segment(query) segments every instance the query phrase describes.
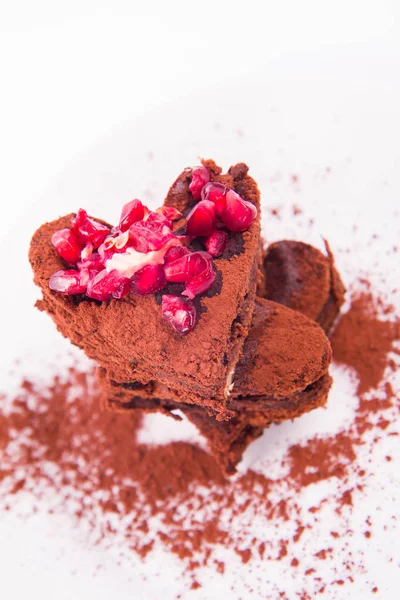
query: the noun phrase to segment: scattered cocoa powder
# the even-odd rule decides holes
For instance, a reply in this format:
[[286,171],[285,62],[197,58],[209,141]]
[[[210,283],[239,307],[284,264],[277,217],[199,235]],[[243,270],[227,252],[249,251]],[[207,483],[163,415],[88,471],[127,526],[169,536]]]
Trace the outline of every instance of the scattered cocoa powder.
[[379,317],[380,312],[390,313],[394,307],[384,305],[381,301],[377,301],[369,291],[356,294],[353,298],[350,310],[343,316],[331,339],[335,360],[354,369],[359,379],[358,388],[358,394],[362,394],[378,386],[384,374],[385,369],[389,366],[388,359],[388,352],[398,352],[393,346],[393,342],[400,339],[400,326],[398,321],[383,320]]
[[[189,590],[200,588],[202,571],[205,567],[223,575],[237,560],[250,570],[261,560],[287,565],[296,578],[299,598],[314,598],[331,587],[350,585],[356,575],[364,572],[362,552],[354,558],[347,541],[352,534],[347,517],[370,480],[368,466],[359,464],[359,450],[374,447],[383,437],[395,434],[390,425],[399,409],[399,402],[391,382],[382,378],[395,366],[391,354],[399,334],[399,321],[393,312],[369,293],[355,295],[350,308],[337,327],[333,339],[334,356],[338,362],[354,369],[358,377],[358,404],[351,424],[333,435],[316,435],[305,443],[292,445],[283,460],[282,469],[285,474],[273,479],[251,469],[229,481],[223,478],[212,456],[193,444],[176,441],[160,447],[138,443],[137,434],[143,424],[140,415],[111,413],[99,410],[99,394],[93,374],[70,370],[67,380],[57,377],[44,389],[31,381],[23,381],[10,409],[0,411],[0,504],[4,509],[12,507],[13,497],[23,492],[32,495],[32,512],[45,503],[48,490],[57,491],[60,511],[71,511],[69,500],[75,500],[75,516],[89,524],[98,543],[112,546],[118,543],[126,553],[132,552],[144,558],[160,547],[181,559]],[[306,507],[299,498],[309,486],[333,480],[335,484],[315,506]],[[331,507],[329,541],[310,556],[306,549],[325,520]],[[322,582],[316,567],[321,559],[331,563],[332,579]],[[363,539],[372,536],[372,519],[367,518],[368,530],[359,532]],[[378,590],[372,581],[368,581],[368,590]],[[275,597],[287,597],[277,587]],[[104,518],[99,522],[97,515],[100,510]],[[337,570],[339,556],[343,568]],[[3,397],[0,402],[5,407],[7,399]]]

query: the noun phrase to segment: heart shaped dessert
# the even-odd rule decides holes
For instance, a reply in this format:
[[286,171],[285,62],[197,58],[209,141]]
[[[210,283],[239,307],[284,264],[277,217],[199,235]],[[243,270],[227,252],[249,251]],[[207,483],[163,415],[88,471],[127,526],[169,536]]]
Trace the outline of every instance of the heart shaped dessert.
[[[36,284],[40,286],[44,297],[36,305],[49,314],[62,334],[82,349],[117,381],[136,381],[144,384],[156,380],[178,391],[183,399],[200,398],[210,409],[223,414],[253,314],[261,252],[260,236],[259,191],[245,164],[234,165],[225,176],[213,161],[204,161],[201,167],[183,172],[170,189],[160,214],[152,213],[138,201],[132,201],[124,207],[118,228],[112,229],[103,222],[92,219],[82,210],[41,226],[33,237],[29,254]],[[67,269],[68,265],[77,265],[76,269]]]

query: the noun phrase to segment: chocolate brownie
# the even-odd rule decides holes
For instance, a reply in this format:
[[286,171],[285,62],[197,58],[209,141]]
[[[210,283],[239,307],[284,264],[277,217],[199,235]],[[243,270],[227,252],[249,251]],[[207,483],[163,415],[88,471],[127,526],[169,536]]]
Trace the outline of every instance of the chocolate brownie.
[[308,244],[297,241],[284,240],[272,244],[268,247],[263,261],[263,273],[264,277],[258,291],[259,295],[299,311],[318,322],[328,334],[344,300],[345,288],[335,267],[334,260],[329,245],[325,240],[326,256],[319,250]]
[[[122,299],[99,303],[86,297],[61,295],[49,289],[49,280],[54,273],[64,266],[51,241],[54,232],[70,227],[71,214],[41,226],[33,236],[29,255],[34,274],[34,281],[42,289],[43,299],[37,302],[37,307],[51,316],[60,332],[106,369],[116,381],[137,381],[145,384],[155,379],[177,390],[183,398],[192,399],[223,415],[229,397],[236,369],[251,322],[253,311],[261,256],[259,194],[256,183],[248,174],[247,165],[239,164],[230,168],[227,174],[222,175],[221,170],[212,160],[202,162],[211,174],[211,181],[222,183],[234,190],[244,199],[257,207],[258,215],[247,231],[231,234],[222,256],[214,261],[217,274],[215,282],[205,295],[194,298],[200,318],[196,326],[187,336],[182,336],[160,319],[160,295],[152,294],[141,296],[130,294]],[[185,217],[195,204],[189,189],[192,171],[186,169],[177,179],[168,192],[165,205],[177,208]],[[183,230],[184,219],[175,224],[177,233]]]
[[[270,247],[264,259],[264,290],[258,270],[261,258],[258,190],[243,164],[233,166],[225,176],[213,161],[203,161],[212,182],[225,185],[258,208],[258,215],[247,231],[231,234],[221,257],[215,261],[217,276],[212,288],[195,300],[200,318],[194,330],[186,337],[180,336],[160,320],[159,309],[160,294],[141,296],[131,294],[121,299],[101,303],[83,296],[60,295],[49,289],[49,278],[64,264],[51,244],[52,235],[61,229],[69,227],[72,215],[42,226],[33,237],[30,254],[35,280],[42,287],[43,298],[37,305],[52,316],[61,332],[98,362],[100,379],[108,406],[122,410],[137,408],[147,411],[161,410],[173,415],[179,409],[201,430],[225,471],[231,473],[248,443],[260,435],[269,423],[295,417],[326,402],[331,380],[327,372],[331,358],[330,345],[318,325],[300,313],[304,312],[328,329],[339,308],[343,290],[327,245],[328,258],[312,247],[296,242],[281,242],[280,248]],[[196,203],[190,188],[192,171],[186,170],[176,179],[163,205],[180,211],[182,216],[175,225],[175,233],[180,236],[189,231],[186,219]],[[261,293],[279,300],[280,304],[260,299],[254,304],[257,282]],[[176,293],[176,284],[170,284],[162,293]],[[199,240],[194,240],[192,250],[198,249]],[[282,304],[295,307],[299,312],[285,308]]]

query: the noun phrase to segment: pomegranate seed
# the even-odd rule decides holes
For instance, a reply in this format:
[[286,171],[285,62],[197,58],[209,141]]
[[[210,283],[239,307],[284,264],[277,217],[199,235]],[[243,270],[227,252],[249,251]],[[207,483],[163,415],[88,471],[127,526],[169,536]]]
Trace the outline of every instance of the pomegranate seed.
[[65,295],[80,294],[86,292],[86,286],[81,284],[80,279],[80,273],[75,270],[59,270],[51,276],[49,282],[49,286],[52,290]]
[[196,204],[187,217],[186,224],[186,231],[188,235],[201,236],[210,236],[216,228],[216,223],[215,206],[213,202],[206,200],[202,200]]
[[167,281],[176,282],[186,282],[190,279],[206,271],[211,263],[211,256],[205,252],[199,252],[187,253],[176,260],[164,266],[164,270]]
[[162,318],[181,334],[184,335],[190,332],[194,328],[196,321],[196,309],[192,301],[182,297],[168,294],[162,296]]
[[79,232],[79,227],[81,227],[85,222],[88,217],[87,212],[83,209],[78,209],[77,213],[76,213],[74,218],[71,219],[72,227],[72,229],[77,236],[78,236]]
[[93,280],[98,273],[104,269],[104,264],[101,257],[98,253],[93,253],[90,257],[78,263],[78,268],[80,272],[80,283],[86,287],[89,283],[89,281]]
[[149,213],[148,219],[134,223],[129,230],[129,242],[135,250],[142,253],[146,253],[153,250],[158,250],[163,246],[171,239],[175,237],[172,232],[170,227],[170,223],[164,216],[153,213]]
[[230,231],[237,232],[244,231],[250,227],[257,215],[257,208],[251,203],[241,198],[237,193],[232,190],[228,190],[226,196],[226,204],[221,216],[222,221]]
[[177,221],[178,220],[182,217],[182,213],[175,208],[171,206],[163,206],[157,209],[157,213],[158,213],[164,216],[171,222]]
[[91,270],[95,270],[98,272],[104,269],[104,264],[101,256],[97,253],[93,253],[91,256],[86,259],[79,262],[77,266],[78,266],[79,270],[86,269],[84,268]]
[[90,218],[84,209],[79,209],[76,214],[75,218],[72,219],[72,231],[77,237],[79,241],[83,245],[90,243],[92,244],[94,249],[98,248],[104,240],[110,233],[110,229],[106,226]]
[[200,200],[201,194],[202,189],[206,183],[210,181],[210,173],[208,169],[204,166],[200,166],[192,169],[192,175],[191,182],[189,186],[189,189],[192,195],[195,200]]
[[76,264],[80,260],[82,248],[73,232],[69,229],[62,229],[54,233],[51,239],[52,243],[60,256],[69,264]]
[[167,283],[162,265],[148,265],[136,273],[131,280],[131,292],[138,295],[145,295],[154,293],[164,288]]
[[143,219],[145,214],[144,206],[140,200],[134,199],[129,202],[123,206],[119,223],[119,229],[123,232],[128,230],[132,224]]
[[[164,214],[153,212],[154,211],[149,211],[143,220],[148,228],[153,231],[157,232],[164,229],[162,228],[167,228],[171,231],[172,226],[172,222]],[[166,229],[163,231],[166,232]]]
[[110,299],[113,293],[117,291],[126,278],[122,277],[115,269],[109,272],[105,269],[102,269],[93,279],[89,281],[86,293],[88,297],[102,301]]
[[190,252],[187,247],[181,246],[174,246],[169,249],[165,255],[164,264],[167,265],[173,262],[179,258],[188,254],[190,254]]
[[195,296],[203,293],[210,289],[215,280],[216,275],[210,260],[207,264],[207,266],[202,272],[195,276],[191,278],[186,282],[185,289],[182,293],[182,295],[186,296],[192,300]]
[[124,278],[121,283],[113,293],[112,291],[112,297],[115,299],[120,299],[126,296],[130,291],[130,280],[126,278]]
[[218,257],[222,255],[227,245],[228,239],[228,233],[224,231],[220,230],[216,231],[210,236],[205,240],[205,246],[208,253],[213,257]]
[[217,215],[221,215],[225,207],[226,199],[226,195],[228,188],[224,185],[220,183],[216,182],[208,182],[202,190],[201,195],[202,200],[208,200],[214,203]]

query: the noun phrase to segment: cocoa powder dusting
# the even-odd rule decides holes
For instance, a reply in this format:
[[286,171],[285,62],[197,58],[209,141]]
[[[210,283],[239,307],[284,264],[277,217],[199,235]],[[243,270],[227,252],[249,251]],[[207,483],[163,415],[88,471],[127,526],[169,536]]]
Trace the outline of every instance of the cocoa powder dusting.
[[353,369],[358,377],[358,394],[362,394],[378,386],[384,374],[385,369],[390,365],[387,358],[389,352],[398,352],[393,345],[394,341],[400,339],[400,327],[398,322],[379,319],[379,311],[389,313],[394,309],[373,298],[372,292],[367,291],[356,294],[353,298],[350,310],[343,316],[331,339],[335,360]]
[[[10,409],[4,396],[0,400],[0,507],[12,508],[14,497],[23,492],[32,494],[32,512],[45,501],[49,489],[57,493],[60,512],[72,512],[70,500],[75,499],[73,515],[90,527],[96,540],[107,548],[119,544],[123,553],[144,558],[159,549],[172,554],[181,562],[187,590],[201,590],[202,577],[208,569],[220,576],[240,563],[254,574],[254,589],[245,592],[250,596],[265,597],[265,583],[257,574],[261,562],[270,561],[273,569],[287,567],[287,574],[269,588],[274,597],[287,597],[281,586],[285,577],[295,582],[296,598],[315,598],[332,590],[330,597],[360,577],[365,580],[365,589],[377,591],[376,582],[369,580],[362,552],[353,555],[348,539],[359,534],[364,541],[375,533],[373,514],[359,532],[349,530],[349,516],[362,500],[364,491],[370,484],[369,462],[365,460],[384,437],[398,434],[392,424],[400,406],[389,377],[394,368],[393,354],[399,335],[399,321],[391,308],[386,308],[369,293],[354,296],[349,310],[338,325],[332,339],[335,361],[353,369],[358,377],[358,404],[350,424],[331,435],[317,435],[305,442],[292,445],[283,457],[280,475],[268,477],[251,469],[230,480],[224,478],[212,456],[194,444],[180,441],[157,447],[139,443],[137,435],[142,425],[142,417],[135,412],[120,414],[99,410],[99,393],[93,373],[84,374],[75,369],[70,370],[67,380],[57,376],[45,389],[30,381],[23,381]],[[307,490],[319,484],[324,491],[317,503],[307,505]],[[320,541],[320,547],[310,554],[308,547],[326,526],[326,537]],[[322,564],[332,565],[329,571],[319,571]]]

